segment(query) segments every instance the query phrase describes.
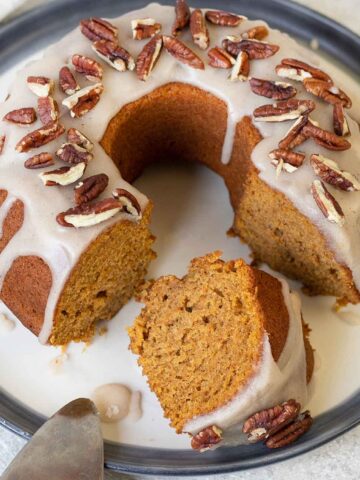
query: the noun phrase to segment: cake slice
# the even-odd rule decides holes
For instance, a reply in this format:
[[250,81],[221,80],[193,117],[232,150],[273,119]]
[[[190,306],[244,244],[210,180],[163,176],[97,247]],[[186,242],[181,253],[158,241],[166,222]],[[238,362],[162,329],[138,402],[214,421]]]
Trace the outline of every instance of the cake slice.
[[238,443],[242,441],[241,429],[244,421],[255,412],[292,398],[302,404],[307,400],[307,384],[311,376],[313,366],[312,349],[304,337],[299,298],[291,294],[286,283],[247,265],[242,259],[226,262],[220,259],[220,251],[192,260],[187,276],[181,279],[174,276],[164,276],[152,283],[141,295],[146,305],[129,330],[131,351],[139,356],[139,364],[147,378],[151,389],[157,396],[167,418],[178,433],[187,432],[194,435],[207,427],[214,425],[223,431],[223,443]]

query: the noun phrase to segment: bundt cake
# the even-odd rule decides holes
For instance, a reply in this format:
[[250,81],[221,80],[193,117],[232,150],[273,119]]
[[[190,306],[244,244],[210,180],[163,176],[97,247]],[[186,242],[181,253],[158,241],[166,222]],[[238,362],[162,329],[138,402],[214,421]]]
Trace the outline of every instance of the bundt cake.
[[240,443],[243,422],[258,410],[292,399],[301,404],[307,401],[307,381],[311,378],[313,366],[312,352],[302,326],[299,296],[290,292],[287,283],[245,264],[243,260],[223,262],[218,251],[206,256],[192,261],[187,275],[182,279],[172,276],[161,277],[150,285],[141,295],[145,306],[129,330],[131,351],[139,356],[139,364],[147,377],[150,387],[158,397],[166,416],[178,433],[185,432],[195,435],[212,425],[222,432],[222,443]]
[[[302,282],[311,293],[332,295],[342,302],[358,302],[360,281],[358,236],[359,190],[359,132],[357,124],[345,111],[352,103],[327,72],[319,69],[319,58],[279,31],[269,29],[265,23],[222,11],[190,10],[183,0],[174,8],[153,4],[110,21],[98,18],[84,19],[79,27],[45,51],[45,55],[19,72],[1,109],[1,173],[0,190],[2,234],[0,244],[1,299],[42,342],[55,345],[91,338],[96,321],[111,318],[131,296],[145,274],[148,263],[154,256],[149,226],[152,202],[131,185],[149,163],[181,159],[206,165],[224,178],[235,214],[232,232],[249,244],[255,258]],[[354,149],[345,137],[350,134]]]

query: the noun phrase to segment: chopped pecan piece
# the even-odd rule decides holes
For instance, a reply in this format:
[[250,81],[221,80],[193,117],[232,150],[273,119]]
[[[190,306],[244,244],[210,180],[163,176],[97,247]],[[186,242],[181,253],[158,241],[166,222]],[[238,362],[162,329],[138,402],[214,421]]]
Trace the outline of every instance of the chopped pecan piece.
[[210,40],[209,37],[209,33],[205,23],[205,20],[202,12],[200,9],[196,9],[191,13],[190,22],[190,29],[192,36],[194,42],[200,49],[205,50],[208,48]]
[[334,132],[339,136],[346,136],[350,135],[350,129],[344,112],[344,108],[342,104],[340,103],[335,103],[333,109],[333,120]]
[[65,128],[57,122],[52,122],[46,125],[45,125],[34,131],[29,133],[22,138],[17,144],[15,148],[18,152],[26,152],[32,149],[40,147],[52,141],[57,138],[65,132]]
[[235,27],[239,25],[243,21],[247,20],[247,17],[240,15],[230,13],[225,11],[219,10],[210,10],[205,13],[206,18],[210,23],[226,27]]
[[92,48],[95,52],[101,58],[110,65],[117,70],[122,72],[128,70],[134,70],[135,66],[135,62],[133,58],[128,51],[118,45],[117,43],[109,41],[104,40],[100,40],[93,43]]
[[203,452],[212,448],[216,445],[221,442],[222,438],[222,433],[221,429],[214,425],[213,425],[206,428],[198,433],[192,437],[191,443],[191,447],[196,450]]
[[112,41],[117,41],[118,29],[113,25],[107,21],[101,18],[95,17],[90,18],[82,20],[80,23],[80,27],[81,31],[86,37],[92,41],[96,41],[102,39]]
[[233,81],[244,81],[248,80],[250,71],[250,63],[248,55],[245,51],[241,51],[238,55],[230,76],[230,80]]
[[71,117],[80,117],[84,115],[94,108],[100,99],[100,96],[103,91],[103,85],[100,83],[83,88],[73,95],[66,98],[61,103],[68,108],[69,108]]
[[351,144],[347,140],[342,137],[337,136],[335,133],[322,129],[316,125],[310,122],[308,122],[303,129],[303,133],[308,137],[313,138],[316,143],[327,149],[337,151],[342,151],[351,148]]
[[76,227],[76,228],[93,226],[107,220],[117,214],[121,209],[121,205],[116,199],[109,198],[90,204],[86,203],[70,209],[57,215],[56,219],[59,224],[65,227]]
[[189,24],[190,20],[190,15],[191,15],[189,7],[186,0],[176,0],[175,11],[175,18],[174,22],[172,26],[172,36],[176,36]]
[[57,169],[41,173],[39,176],[43,182],[45,186],[66,186],[71,184],[79,180],[83,175],[87,165],[85,162],[83,162],[72,166],[66,167],[61,167]]
[[250,78],[250,84],[251,90],[258,95],[277,100],[283,100],[288,99],[295,96],[297,92],[295,88],[291,84],[280,82],[276,82],[255,78]]
[[273,435],[266,441],[265,445],[269,448],[280,448],[288,445],[292,443],[309,430],[313,422],[313,420],[309,412],[307,411],[299,415],[299,416],[296,420],[286,427]]
[[253,113],[256,121],[279,122],[297,119],[302,115],[307,115],[315,109],[315,103],[310,100],[300,100],[295,98],[261,106],[255,109]]
[[47,152],[40,152],[42,153],[33,156],[26,160],[24,163],[25,168],[32,169],[44,168],[50,166],[54,164],[54,162],[53,158],[51,154]]
[[351,100],[344,92],[334,85],[326,81],[320,80],[313,78],[306,78],[303,83],[306,90],[316,96],[331,104],[341,103],[344,108],[351,108],[352,104]]
[[273,56],[279,50],[279,46],[271,44],[261,41],[253,39],[241,39],[239,40],[235,37],[228,37],[222,41],[222,47],[231,54],[237,56],[240,51],[245,51],[248,55],[250,60],[259,59],[264,59]]
[[142,214],[140,205],[137,200],[135,196],[128,191],[124,189],[117,188],[112,192],[112,196],[119,201],[122,206],[122,211],[123,211],[133,216],[137,220],[141,218]]
[[156,23],[155,19],[149,18],[143,19],[136,19],[131,21],[132,35],[133,33],[133,39],[137,40],[141,40],[152,37],[159,33],[161,29],[161,23]]
[[198,69],[204,69],[205,67],[203,61],[188,47],[182,42],[176,38],[164,35],[163,38],[164,47],[165,47],[169,54],[176,58],[180,62],[186,64],[193,68]]
[[289,173],[296,171],[303,163],[305,159],[305,154],[300,152],[295,152],[290,150],[282,149],[275,149],[269,153],[269,157],[272,159],[272,163],[277,169],[278,174],[283,170]]
[[67,141],[70,143],[78,145],[88,151],[92,151],[93,149],[93,143],[82,133],[78,130],[74,128],[70,128],[67,132]]
[[89,57],[83,55],[75,54],[72,57],[72,63],[74,67],[77,72],[84,75],[90,81],[98,81],[102,79],[103,72],[103,68],[98,62],[93,59]]
[[333,186],[342,190],[349,191],[360,191],[360,182],[350,173],[340,169],[339,165],[334,161],[323,156],[318,154],[312,154],[311,156],[310,163],[315,173],[325,182]]
[[244,423],[242,431],[246,434],[250,443],[254,443],[266,439],[291,422],[296,419],[300,411],[300,404],[293,399],[291,399],[281,404],[258,412],[257,412],[247,419]]
[[155,36],[146,44],[140,53],[137,59],[136,64],[136,73],[139,79],[143,81],[147,80],[155,65],[160,55],[162,48],[163,44],[163,40],[161,36]]
[[227,52],[223,49],[219,47],[215,46],[217,47],[212,48],[208,51],[208,55],[210,59],[209,61],[209,65],[215,68],[221,68],[226,69],[230,68],[234,65],[235,61],[234,57],[233,57]]
[[283,139],[279,143],[279,148],[284,149],[291,149],[299,145],[308,139],[308,137],[303,131],[305,126],[308,122],[308,115],[301,115],[294,123],[288,131]]
[[39,97],[37,102],[38,106],[38,111],[40,120],[43,124],[47,124],[58,119],[59,113],[59,109],[56,101],[50,96],[46,97]]
[[11,111],[6,114],[3,119],[12,123],[18,124],[21,125],[26,125],[31,124],[35,122],[37,117],[34,108],[30,107],[28,108],[23,108]]
[[331,77],[321,70],[306,63],[295,59],[289,58],[282,59],[281,63],[275,67],[276,75],[298,81],[303,81],[308,78],[312,78],[320,80],[327,82],[332,83]]
[[2,154],[4,147],[6,139],[6,136],[4,135],[0,135],[0,155]]
[[66,66],[65,66],[60,69],[59,74],[59,84],[62,91],[68,95],[72,95],[77,91],[81,88],[80,87],[70,69]]
[[86,203],[95,199],[105,190],[107,186],[109,181],[109,177],[105,174],[101,174],[93,175],[83,180],[76,185],[74,191],[74,199],[76,205],[80,205]]
[[27,78],[27,82],[28,86],[32,92],[36,95],[40,97],[45,97],[49,95],[53,92],[54,88],[54,82],[50,78],[41,76],[30,76]]
[[93,158],[93,154],[86,149],[76,144],[70,143],[64,143],[56,152],[57,157],[67,163],[72,164],[76,164],[84,162],[86,163],[90,162]]
[[262,40],[268,36],[269,32],[268,28],[264,25],[261,25],[253,27],[240,35],[244,39],[251,39]]
[[331,223],[335,223],[339,225],[339,226],[343,226],[345,222],[344,214],[339,204],[326,188],[324,184],[319,180],[314,180],[311,187],[311,192],[313,196],[316,203],[323,214]]

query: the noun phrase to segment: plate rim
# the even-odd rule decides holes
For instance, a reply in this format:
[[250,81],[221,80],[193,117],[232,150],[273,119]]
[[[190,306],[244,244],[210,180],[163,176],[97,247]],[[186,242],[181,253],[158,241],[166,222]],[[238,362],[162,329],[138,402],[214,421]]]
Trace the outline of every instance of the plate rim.
[[[316,417],[315,425],[325,426],[314,439],[305,434],[298,442],[283,450],[272,451],[264,450],[260,456],[251,456],[245,460],[241,458],[224,464],[220,460],[216,463],[219,453],[230,449],[225,447],[214,452],[209,452],[201,458],[215,458],[215,463],[202,463],[198,465],[156,465],[143,463],[139,464],[139,459],[151,451],[158,451],[166,455],[174,452],[191,454],[188,450],[172,450],[141,447],[105,442],[105,467],[115,472],[154,475],[178,475],[182,476],[227,473],[270,465],[299,455],[319,447],[345,433],[360,423],[360,390],[344,402]],[[276,24],[276,16],[281,12],[288,12],[298,18],[321,27],[318,33],[321,48],[360,76],[360,37],[354,32],[332,19],[303,5],[287,0],[271,0],[271,12],[267,0],[232,0],[228,0],[224,3],[236,4],[236,9],[261,10],[262,15],[265,9],[269,14],[264,16],[270,24]],[[73,0],[58,0],[49,4],[46,3],[22,14],[0,27],[0,55],[4,60],[2,68],[11,63],[14,47],[11,43],[11,39],[18,42],[26,39],[34,25],[38,25],[42,18],[50,16],[53,20],[65,9],[75,6]],[[0,387],[0,426],[28,440],[40,425],[44,422],[45,418],[12,398]],[[133,454],[129,460],[120,462],[113,459],[113,448],[117,449],[137,451],[139,455],[135,462]],[[288,28],[281,27],[292,35],[302,36],[305,40],[311,40],[309,33],[299,31],[300,26],[294,23]],[[149,3],[142,0],[117,0],[117,4],[128,4],[131,10]],[[219,0],[194,0],[193,5],[211,7],[219,4]],[[94,0],[76,0],[76,11],[88,4],[93,6]],[[327,420],[332,417],[338,420],[331,428],[327,427]],[[35,43],[27,42],[32,46],[45,34],[41,30],[38,36],[33,36]],[[327,37],[336,31],[336,43]],[[103,4],[115,4],[115,0],[106,0]],[[170,4],[171,0],[158,3]],[[256,8],[250,4],[256,2]],[[347,49],[341,48],[347,45]],[[195,452],[196,457],[200,458]]]

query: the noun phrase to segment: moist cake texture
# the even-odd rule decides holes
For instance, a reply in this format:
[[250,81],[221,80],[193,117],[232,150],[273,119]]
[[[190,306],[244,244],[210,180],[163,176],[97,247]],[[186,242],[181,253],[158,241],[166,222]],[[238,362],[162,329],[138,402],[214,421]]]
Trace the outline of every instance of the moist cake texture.
[[[293,398],[303,404],[307,397],[307,382],[311,377],[313,366],[312,351],[303,332],[299,300],[290,293],[287,284],[263,272],[249,266],[242,260],[225,262],[220,259],[220,251],[192,260],[187,276],[181,279],[174,276],[161,277],[143,292],[144,308],[129,331],[131,351],[139,356],[139,364],[147,377],[150,387],[158,397],[166,416],[178,433],[185,432],[195,434],[211,424],[226,431],[224,437],[228,443],[238,443],[242,422],[254,412]],[[308,344],[308,349],[305,354],[304,342]]]

